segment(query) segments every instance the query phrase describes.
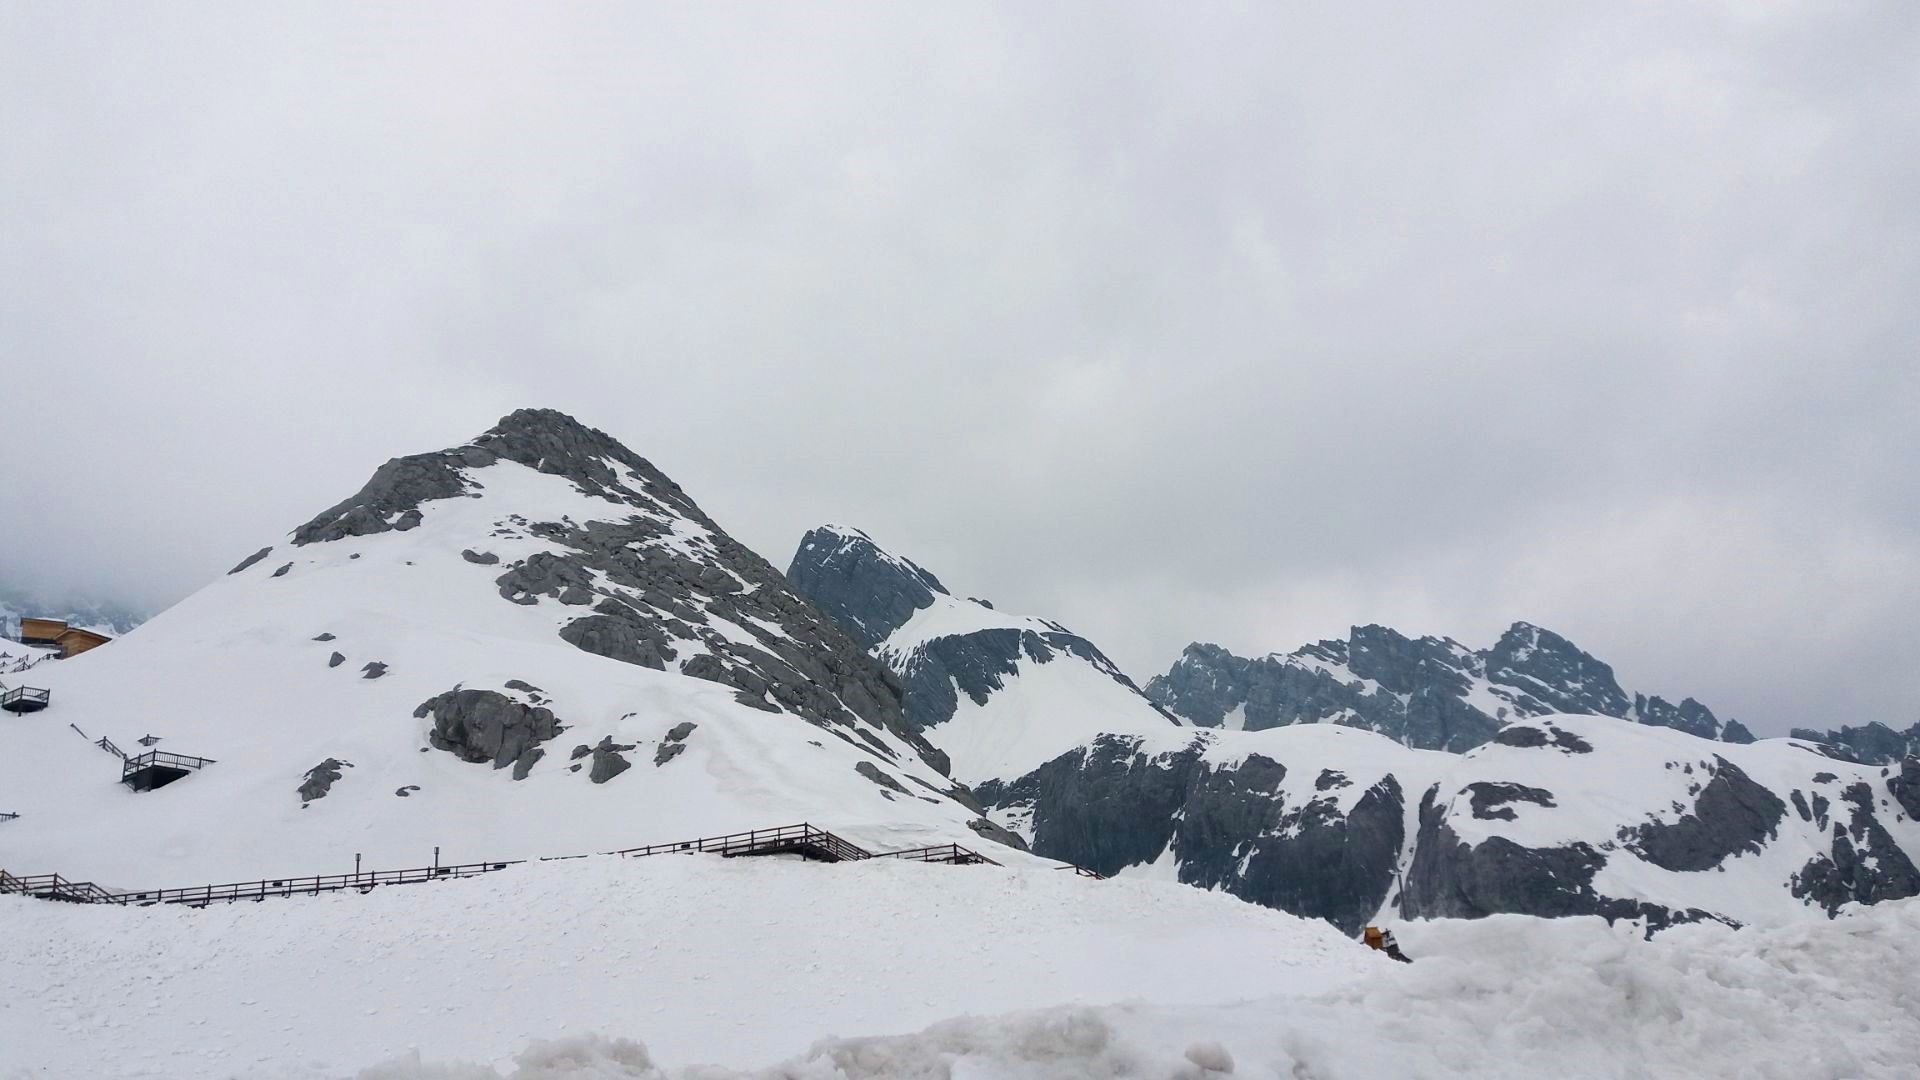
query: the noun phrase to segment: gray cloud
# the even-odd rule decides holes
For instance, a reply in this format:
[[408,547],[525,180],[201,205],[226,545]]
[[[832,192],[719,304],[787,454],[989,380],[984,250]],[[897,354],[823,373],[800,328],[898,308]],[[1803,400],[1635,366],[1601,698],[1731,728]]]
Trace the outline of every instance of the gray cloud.
[[1612,662],[1633,687],[1696,696],[1768,733],[1798,722],[1912,721],[1920,594],[1920,330],[1919,154],[1908,134],[1920,93],[1920,10],[1906,4],[1740,4],[1644,10],[1558,5],[1334,5],[1183,11],[1149,6],[519,7],[8,6],[0,14],[0,348],[9,435],[0,511],[17,526],[0,562],[5,579],[168,603],[354,487],[386,456],[457,443],[520,404],[564,407],[650,455],[746,541],[780,562],[810,524],[848,520],[935,568],[957,588],[1068,621],[1144,677],[1197,637],[1246,651],[1281,649],[1370,620],[1485,644],[1514,618],[1550,625]]

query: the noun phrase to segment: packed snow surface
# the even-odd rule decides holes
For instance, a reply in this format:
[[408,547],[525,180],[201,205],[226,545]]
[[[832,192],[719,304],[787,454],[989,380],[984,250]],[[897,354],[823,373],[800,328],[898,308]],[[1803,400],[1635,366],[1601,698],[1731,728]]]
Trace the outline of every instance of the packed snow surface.
[[905,1034],[955,1014],[1146,999],[1221,1005],[1289,987],[1322,989],[1372,960],[1329,927],[1179,885],[1094,880],[1042,865],[1014,868],[872,861],[831,865],[782,859],[668,855],[644,859],[599,858],[531,864],[472,879],[205,908],[78,906],[0,896],[1,1076],[200,1077],[336,1077],[416,1048],[426,1057],[502,1061],[534,1038],[600,1031],[636,1035],[665,1063],[762,1067],[802,1051],[821,1035]]
[[1119,1077],[1507,1078],[1911,1078],[1920,1017],[1920,902],[1908,900],[1779,928],[1682,927],[1647,942],[1628,924],[1499,916],[1476,922],[1408,923],[1396,929],[1414,964],[1397,965],[1323,926],[1188,888],[1149,881],[1097,881],[1041,869],[665,857],[641,860],[596,859],[531,865],[467,881],[196,909],[78,907],[6,897],[0,905],[1,1076],[318,1078],[799,1078],[934,1077],[974,1080]]

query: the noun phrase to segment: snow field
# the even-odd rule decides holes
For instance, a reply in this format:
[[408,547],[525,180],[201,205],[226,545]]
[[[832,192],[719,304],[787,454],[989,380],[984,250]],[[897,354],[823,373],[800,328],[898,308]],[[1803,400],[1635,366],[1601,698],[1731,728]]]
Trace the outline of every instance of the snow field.
[[639,1042],[583,1035],[535,1043],[509,1068],[437,1063],[409,1055],[361,1072],[362,1080],[625,1078],[806,1080],[1090,1080],[1123,1076],[1192,1080],[1229,1075],[1331,1080],[1691,1080],[1722,1077],[1761,1080],[1874,1080],[1913,1077],[1920,1038],[1920,902],[1909,900],[1863,910],[1834,922],[1734,931],[1716,926],[1679,929],[1648,942],[1625,926],[1610,928],[1598,919],[1540,920],[1519,916],[1406,926],[1401,937],[1420,957],[1415,964],[1359,963],[1360,974],[1336,988],[1215,1005],[1164,1005],[1170,996],[1110,1006],[1077,1005],[948,1020],[911,1035],[823,1040],[781,1065],[749,1072],[659,1067]]
[[953,1015],[1135,1000],[1215,1004],[1334,985],[1376,959],[1326,926],[1171,883],[1099,881],[1052,869],[875,862],[829,865],[781,859],[661,856],[645,859],[596,858],[520,866],[476,879],[196,909],[71,906],[5,896],[0,917],[0,1077],[339,1077],[416,1050],[428,1061],[460,1059],[500,1065],[534,1040],[606,1032],[640,1038],[660,1061],[677,1068],[705,1063],[740,1069],[770,1066],[827,1036],[906,1034]]

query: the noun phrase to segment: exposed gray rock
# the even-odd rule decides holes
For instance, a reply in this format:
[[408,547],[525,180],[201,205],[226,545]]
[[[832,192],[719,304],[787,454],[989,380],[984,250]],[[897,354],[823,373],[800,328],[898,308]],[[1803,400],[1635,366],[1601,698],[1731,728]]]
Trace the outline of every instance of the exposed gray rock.
[[319,799],[328,794],[333,784],[343,776],[343,769],[353,767],[352,763],[329,757],[305,773],[303,780],[297,790],[303,804]]
[[236,574],[243,571],[265,559],[273,550],[272,545],[260,549],[240,562],[229,571],[229,575]]
[[1902,762],[1898,773],[1888,778],[1887,787],[1909,819],[1920,821],[1920,758],[1910,757]]
[[1829,731],[1800,728],[1791,729],[1791,737],[1821,744],[1830,756],[1863,764],[1895,764],[1910,756],[1920,756],[1920,722],[1905,731],[1898,731],[1876,721],[1859,727],[1845,726]]
[[494,565],[500,562],[499,556],[491,552],[481,553],[476,552],[471,549],[463,549],[461,553],[464,560],[478,565]]
[[[1140,689],[1092,643],[1053,623],[1044,631],[1007,627],[942,637],[921,643],[908,655],[887,655],[898,681],[906,724],[917,732],[951,720],[962,694],[982,705],[1026,664],[1047,664],[1063,653],[1082,659],[1136,695]],[[951,595],[933,574],[909,560],[883,550],[861,531],[832,525],[812,530],[801,542],[786,573],[793,586],[864,647],[873,650],[937,597]],[[992,605],[976,599],[967,601],[991,610]],[[1142,696],[1142,703],[1159,710]]]
[[399,797],[409,797],[414,792],[420,790],[419,785],[405,785],[396,789],[394,794]]
[[909,561],[887,553],[860,530],[829,526],[811,530],[803,538],[786,574],[792,587],[853,636],[863,650],[871,650],[909,620],[916,611],[931,604],[935,595],[949,592],[932,573]]
[[668,740],[678,742],[683,741],[697,728],[697,724],[690,721],[683,721],[673,726],[664,737]]
[[882,788],[901,795],[911,795],[906,789],[890,776],[869,761],[861,761],[856,763],[855,770],[862,776]]
[[496,770],[512,764],[515,779],[522,779],[544,752],[538,744],[557,736],[563,729],[549,709],[523,704],[492,690],[461,689],[448,691],[424,702],[415,712],[416,718],[432,717],[434,724],[429,736],[431,745],[473,763],[489,762]]
[[1514,688],[1545,705],[1548,711],[1624,717],[1629,713],[1630,701],[1618,685],[1610,666],[1586,654],[1563,637],[1528,623],[1515,623],[1485,655],[1486,676],[1490,682]]
[[1448,638],[1411,639],[1380,625],[1354,627],[1346,640],[1326,640],[1283,654],[1244,659],[1212,644],[1191,644],[1167,674],[1148,681],[1146,695],[1195,726],[1220,726],[1238,709],[1248,731],[1299,723],[1333,723],[1373,730],[1411,747],[1462,752],[1487,741],[1509,720],[1565,712],[1615,716],[1731,742],[1751,742],[1751,733],[1737,723],[1721,721],[1691,697],[1676,706],[1659,697],[1626,696],[1609,667],[1548,630],[1516,622],[1491,649],[1476,652]]
[[506,689],[519,691],[529,694],[544,694],[541,689],[523,680],[515,679],[509,679],[502,685]]
[[1508,782],[1471,782],[1466,787],[1471,792],[1470,809],[1473,816],[1485,820],[1514,820],[1517,815],[1509,803],[1522,802],[1548,807],[1556,807],[1552,794],[1543,789]]
[[293,542],[296,546],[413,527],[422,519],[418,508],[422,502],[459,496],[467,490],[468,482],[459,469],[463,463],[456,451],[395,458],[382,465],[358,493],[328,509],[294,531]]
[[1680,923],[1725,919],[1696,908],[1677,909],[1641,900],[1600,895],[1591,883],[1607,857],[1585,842],[1550,848],[1526,848],[1500,835],[1470,846],[1454,833],[1435,803],[1435,790],[1429,789],[1420,807],[1420,831],[1401,900],[1401,915],[1411,918],[1479,918],[1493,913],[1515,912],[1547,917],[1598,915],[1610,920],[1623,919],[1643,920],[1650,933]]
[[1549,747],[1566,754],[1584,754],[1592,752],[1592,746],[1579,736],[1547,721],[1537,723],[1519,724],[1502,729],[1490,741],[1496,744],[1520,748],[1534,748]]
[[664,765],[685,751],[687,744],[679,742],[663,742],[658,746],[654,759],[654,764],[658,767]]
[[388,670],[388,666],[385,662],[373,661],[363,666],[363,678],[371,680],[384,676]]
[[1019,835],[996,824],[985,817],[980,817],[967,822],[969,829],[985,839],[1022,851],[1029,851],[1027,843]]
[[593,748],[591,767],[589,778],[592,783],[602,784],[630,768],[631,764],[620,752],[635,749],[634,744],[615,744],[610,736],[604,736],[598,745]]
[[1212,736],[1199,734],[1182,750],[1154,755],[1142,752],[1140,739],[1105,735],[1012,783],[988,782],[974,791],[987,805],[1032,813],[1032,851],[1110,875],[1127,866],[1156,861],[1171,847],[1179,862],[1179,880],[1357,931],[1387,898],[1403,836],[1404,803],[1399,784],[1390,776],[1366,792],[1347,815],[1338,811],[1337,795],[1321,795],[1296,805],[1279,795],[1287,767],[1263,755],[1251,754],[1236,768],[1213,768],[1201,760]]
[[588,756],[594,748],[588,744],[581,743],[575,746],[569,756],[569,760],[576,760]]
[[1754,781],[1735,765],[1715,755],[1712,777],[1699,792],[1693,809],[1674,823],[1648,822],[1621,833],[1628,848],[1655,865],[1675,871],[1711,870],[1729,856],[1742,852],[1761,852],[1765,841],[1777,836],[1778,826],[1786,811],[1786,804],[1770,790]]
[[1841,796],[1851,809],[1848,822],[1833,822],[1831,853],[1813,856],[1792,880],[1792,896],[1811,900],[1832,915],[1847,903],[1872,903],[1920,895],[1920,871],[1874,814],[1874,792],[1865,782],[1850,784]]
[[335,651],[330,654],[328,662],[328,666],[332,668],[340,666],[346,659],[340,652]]
[[657,670],[664,670],[667,661],[675,659],[678,655],[666,635],[649,622],[629,613],[586,615],[567,624],[560,632],[561,639],[584,651],[619,661]]
[[286,575],[292,568],[294,564],[290,561],[277,568],[270,576],[276,578]]
[[[907,722],[921,732],[953,718],[962,694],[978,705],[985,705],[994,693],[1005,688],[1005,680],[1020,673],[1022,663],[1046,665],[1062,654],[1071,654],[1138,694],[1138,687],[1092,642],[1064,630],[1038,631],[1013,628],[997,628],[931,639],[903,660],[900,676],[902,704]],[[1145,703],[1166,715],[1157,705]]]
[[325,642],[335,640],[335,635],[329,632],[324,632],[311,639],[316,642]]

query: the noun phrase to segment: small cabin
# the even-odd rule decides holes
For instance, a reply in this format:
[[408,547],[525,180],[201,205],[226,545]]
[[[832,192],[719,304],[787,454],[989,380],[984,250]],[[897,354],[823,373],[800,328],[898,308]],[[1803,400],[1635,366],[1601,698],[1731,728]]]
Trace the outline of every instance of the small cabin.
[[58,647],[63,658],[70,658],[111,641],[110,637],[89,630],[70,626],[62,620],[23,617],[20,621],[19,639],[22,644]]

